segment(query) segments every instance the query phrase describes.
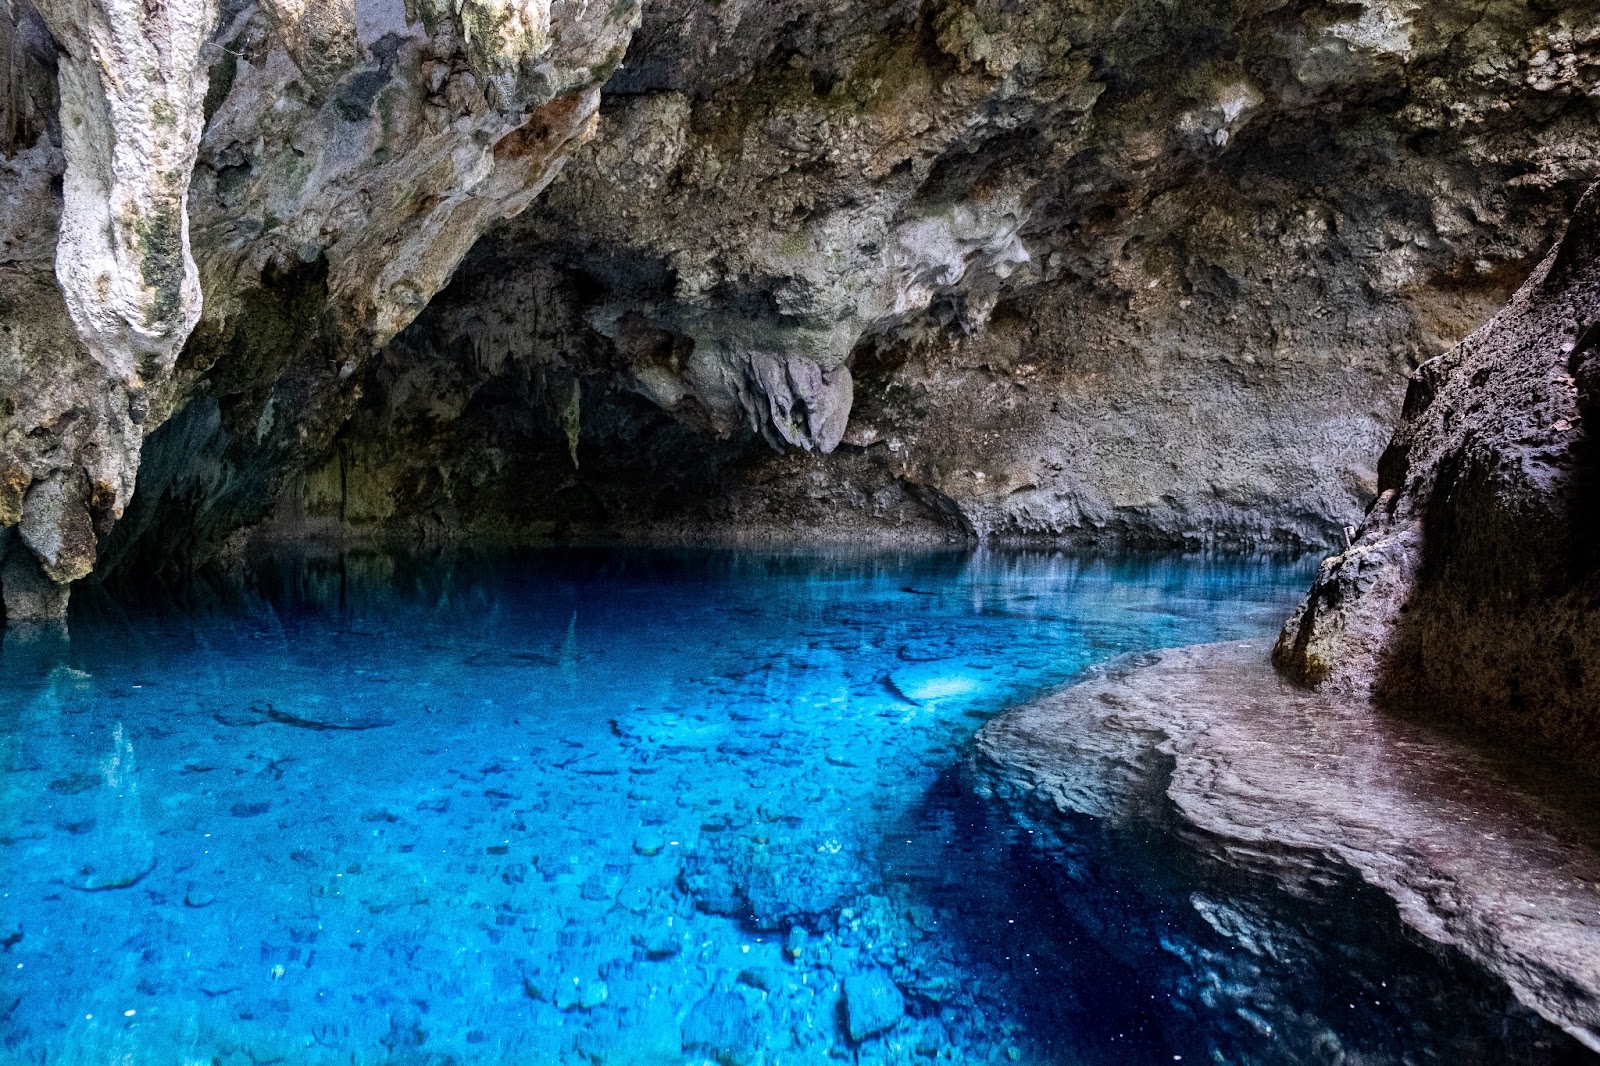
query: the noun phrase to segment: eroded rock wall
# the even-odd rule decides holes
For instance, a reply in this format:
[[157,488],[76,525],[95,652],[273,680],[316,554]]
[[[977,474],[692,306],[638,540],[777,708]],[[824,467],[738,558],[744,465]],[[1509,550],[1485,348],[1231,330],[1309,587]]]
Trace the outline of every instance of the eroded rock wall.
[[113,564],[127,549],[105,540],[131,503],[148,434],[182,411],[185,453],[160,461],[119,541],[146,539],[161,562],[179,565],[267,511],[283,477],[321,455],[356,403],[365,361],[417,315],[486,228],[526,207],[558,171],[570,148],[592,134],[600,87],[619,61],[639,13],[632,3],[356,0],[333,4],[184,0],[155,5],[91,0],[11,1],[6,8],[6,188],[5,419],[0,425],[1,521],[9,529],[5,584],[10,618],[57,613],[65,596],[16,592],[62,584]]
[[1348,549],[1324,562],[1304,605],[1286,625],[1273,655],[1280,670],[1303,684],[1377,696],[1380,701],[1551,743],[1565,760],[1600,766],[1600,455],[1600,187],[1586,193],[1562,239],[1502,312],[1451,352],[1420,367],[1409,385],[1402,424],[1381,462],[1381,494]]
[[[99,66],[157,57],[139,109],[90,76],[98,25],[121,7],[8,0],[3,86],[5,411],[0,427],[0,513],[18,598],[12,614],[56,610],[54,586],[83,574],[182,569],[221,551],[278,507],[271,529],[403,536],[548,534],[1034,536],[1095,542],[1304,546],[1333,543],[1369,500],[1406,373],[1483,322],[1543,252],[1557,221],[1596,173],[1600,22],[1591,2],[1221,0],[1143,1],[861,0],[546,2],[192,0],[132,26]],[[119,182],[169,222],[104,231],[119,299],[85,303],[77,231],[85,181]],[[119,114],[141,156],[183,164],[99,173],[66,125]]]
[[[1595,173],[1599,24],[1592,4],[1216,3],[681,3],[649,3],[625,63],[608,85],[598,133],[532,211],[497,231],[466,264],[447,298],[385,354],[339,456],[308,480],[293,509],[374,529],[438,530],[471,513],[482,527],[756,535],[1041,536],[1104,543],[1330,545],[1376,495],[1376,458],[1391,433],[1407,374],[1486,320],[1544,252],[1559,220]],[[389,443],[415,435],[436,443],[412,453]],[[645,438],[653,452],[622,472]]]

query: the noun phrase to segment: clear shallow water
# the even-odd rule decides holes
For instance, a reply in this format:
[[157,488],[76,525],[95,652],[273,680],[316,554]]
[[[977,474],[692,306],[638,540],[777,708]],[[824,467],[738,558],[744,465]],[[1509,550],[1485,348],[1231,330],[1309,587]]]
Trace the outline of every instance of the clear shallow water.
[[1271,634],[1308,582],[1313,561],[1139,559],[1111,561],[1033,554],[847,556],[571,551],[453,565],[373,559],[279,564],[251,592],[183,610],[83,611],[67,648],[7,645],[0,687],[0,1061],[33,1063],[645,1063],[980,1062],[1153,1061],[1146,1006],[1107,988],[1105,1003],[1056,1011],[1036,922],[953,795],[962,746],[987,717],[1099,660],[1130,650]]

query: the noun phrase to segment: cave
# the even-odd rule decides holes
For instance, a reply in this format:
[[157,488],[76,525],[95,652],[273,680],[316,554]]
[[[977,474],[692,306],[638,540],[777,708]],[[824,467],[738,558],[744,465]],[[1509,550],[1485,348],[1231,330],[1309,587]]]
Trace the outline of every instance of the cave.
[[0,956],[0,1047],[18,1063],[1150,1063],[1581,1063],[1600,1056],[1600,583],[1593,428],[1600,391],[1600,9],[1587,0],[409,0],[0,0]]

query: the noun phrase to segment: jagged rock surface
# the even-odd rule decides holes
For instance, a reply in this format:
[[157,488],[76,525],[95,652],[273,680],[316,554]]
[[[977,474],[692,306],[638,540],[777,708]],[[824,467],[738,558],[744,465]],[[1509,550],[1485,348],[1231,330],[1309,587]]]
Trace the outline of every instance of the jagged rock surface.
[[[119,548],[104,541],[131,501],[147,435],[181,410],[189,453],[158,468],[126,540],[144,531],[172,563],[266,511],[283,476],[321,454],[354,406],[365,361],[419,312],[486,228],[526,207],[557,172],[569,148],[592,133],[600,87],[616,65],[638,16],[637,4],[434,2],[355,0],[334,4],[185,0],[156,5],[50,0],[38,12],[24,0],[9,0],[3,10],[5,204],[0,227],[5,410],[0,429],[0,522],[19,531],[4,546],[29,556],[7,564],[64,583],[115,561]],[[10,597],[12,618],[62,598]]]
[[[5,249],[0,317],[5,338],[5,428],[0,440],[0,523],[18,544],[4,568],[8,618],[59,615],[67,599],[60,587],[92,571],[98,539],[132,500],[150,391],[168,387],[176,355],[200,316],[201,292],[189,240],[188,189],[201,131],[206,80],[201,53],[217,18],[208,0],[177,0],[153,8],[141,3],[49,0],[38,13],[24,6],[0,8],[7,82],[6,177],[14,180],[0,228]],[[59,292],[41,275],[52,254]],[[47,114],[58,96],[59,120]]]
[[[1066,897],[1112,949],[1191,977],[1170,984],[1222,1019],[1208,1033],[1212,1055],[1227,1061],[1409,1061],[1419,1050],[1445,1060],[1577,1062],[1582,1052],[1512,1024],[1495,1032],[1471,1032],[1474,999],[1498,1017],[1472,968],[1492,975],[1522,1003],[1590,1049],[1600,1051],[1600,853],[1590,786],[1542,771],[1504,749],[1491,758],[1480,745],[1384,714],[1364,699],[1308,692],[1273,676],[1264,645],[1243,642],[1182,648],[1116,661],[1075,685],[1003,715],[980,731],[973,758],[974,786],[998,802],[1029,832],[1028,845],[1067,880]],[[1451,978],[1405,978],[1418,960],[1381,959],[1385,943],[1400,956],[1411,950],[1398,929],[1376,930],[1384,911],[1435,946],[1436,965],[1457,966]],[[1095,884],[1108,863],[1148,870],[1138,887]],[[1126,920],[1146,894],[1162,899],[1163,920],[1154,930]],[[1361,1029],[1355,999],[1384,1011],[1384,1024]],[[1402,1050],[1388,1044],[1402,1031],[1410,1043]]]
[[[1378,452],[1410,366],[1452,344],[1501,304],[1600,165],[1595,146],[1600,18],[1588,2],[1365,1],[1337,6],[1277,0],[1016,3],[1012,0],[656,0],[633,3],[227,0],[196,67],[183,58],[211,10],[198,0],[168,10],[189,36],[141,24],[126,53],[164,56],[145,115],[127,116],[87,78],[68,14],[121,11],[52,0],[59,40],[26,0],[6,0],[0,232],[5,360],[0,388],[0,519],[10,548],[48,579],[193,566],[263,519],[293,482],[274,527],[408,536],[576,532],[1022,536],[1171,544],[1328,544],[1374,493]],[[162,238],[156,289],[125,253],[145,248],[138,224],[113,233],[125,299],[88,321],[60,191],[93,176],[57,115],[114,114],[149,138],[163,125],[155,104],[181,109],[159,158],[186,162],[203,81],[193,172],[118,174],[146,197],[187,184],[188,246]],[[160,289],[159,329],[137,340],[125,328]]]
[[[768,534],[878,532],[923,536],[1046,536],[1102,542],[1332,544],[1375,494],[1374,459],[1390,433],[1408,370],[1463,337],[1506,300],[1596,169],[1597,22],[1590,4],[1010,3],[995,1],[703,3],[652,2],[622,68],[609,83],[599,132],[540,202],[469,256],[453,288],[384,356],[338,457],[307,482],[294,508],[371,529],[588,529]],[[850,374],[849,425],[829,455],[847,394],[811,388],[804,420],[760,365],[781,355],[808,380]],[[650,459],[624,470],[648,439]]]
[[1502,313],[1454,350],[1422,366],[1410,381],[1402,425],[1380,463],[1382,492],[1349,549],[1325,561],[1304,604],[1288,622],[1273,653],[1280,670],[1303,684],[1378,697],[1384,703],[1487,724],[1551,742],[1566,759],[1600,766],[1600,465],[1595,435],[1600,423],[1600,191],[1599,187],[1587,193],[1560,242]]

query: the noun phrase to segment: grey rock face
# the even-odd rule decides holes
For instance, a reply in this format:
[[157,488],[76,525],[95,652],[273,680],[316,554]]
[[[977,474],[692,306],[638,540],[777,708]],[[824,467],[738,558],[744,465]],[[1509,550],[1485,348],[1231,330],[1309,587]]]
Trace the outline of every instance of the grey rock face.
[[56,253],[56,273],[79,337],[110,379],[137,388],[160,384],[200,315],[201,289],[189,242],[188,189],[203,126],[207,76],[202,53],[219,15],[214,0],[176,0],[151,8],[135,0],[43,0],[39,8],[60,50],[61,147],[65,163],[63,203]]
[[242,505],[209,523],[222,534],[271,502],[277,478],[326,446],[359,391],[356,369],[423,308],[485,228],[527,206],[559,169],[568,147],[591,134],[600,93],[638,16],[637,6],[556,3],[417,5],[381,0],[335,4],[174,2],[158,5],[14,0],[0,9],[0,84],[5,85],[0,151],[8,180],[0,220],[0,332],[5,345],[0,414],[0,522],[24,525],[20,542],[58,583],[82,577],[101,561],[100,543],[131,502],[146,435],[194,402],[226,407],[230,441],[257,458]]
[[825,371],[814,362],[801,356],[780,357],[758,351],[749,355],[748,391],[740,396],[753,426],[781,451],[785,444],[826,454],[833,451],[844,436],[853,395],[851,376],[847,366]]
[[[1600,1049],[1600,902],[1591,886],[1600,872],[1592,796],[1514,758],[1489,759],[1481,749],[1422,725],[1396,720],[1363,699],[1304,691],[1274,677],[1263,646],[1246,643],[1180,648],[1117,663],[1082,682],[996,719],[979,734],[973,765],[976,786],[1022,821],[1045,860],[1082,880],[1133,861],[1152,845],[1160,857],[1143,891],[1158,892],[1161,868],[1182,870],[1159,912],[1160,964],[1212,974],[1192,995],[1225,1018],[1216,1025],[1223,1058],[1251,1060],[1250,1040],[1271,1039],[1271,1056],[1320,1061],[1355,1051],[1386,1061],[1381,1037],[1352,1031],[1354,1005],[1343,995],[1319,997],[1343,978],[1359,982],[1375,946],[1406,939],[1363,926],[1389,909],[1411,930],[1445,949],[1437,958],[1463,957],[1511,990],[1517,1000],[1591,1049]],[[1495,1042],[1518,1039],[1550,1049],[1549,1038],[1471,1032],[1474,998],[1490,994],[1463,969],[1447,982],[1402,980],[1408,965],[1392,959],[1377,962],[1389,985],[1374,995],[1411,1026],[1407,1057],[1426,1044],[1438,1057],[1513,1061],[1522,1054]],[[1113,913],[1130,880],[1111,874],[1114,890],[1102,898],[1085,879],[1069,890],[1122,952],[1134,952],[1145,934]],[[1316,951],[1338,957],[1341,974],[1306,969],[1308,935]]]
[[8,554],[0,579],[8,624],[48,622],[59,620],[65,612],[68,592],[66,585],[51,579],[36,560],[26,552],[14,551]]
[[[1009,0],[659,0],[637,3],[191,2],[146,25],[105,4],[7,1],[0,82],[0,298],[0,524],[19,523],[38,483],[66,486],[81,506],[38,510],[24,544],[58,578],[196,564],[275,510],[275,530],[526,537],[558,530],[746,535],[1032,536],[1160,544],[1328,544],[1369,500],[1405,372],[1460,338],[1502,303],[1600,165],[1594,145],[1598,27],[1588,2],[1284,3],[1014,3]],[[79,136],[96,121],[116,135],[110,171]],[[133,205],[107,229],[95,220],[106,204]],[[45,561],[31,544],[73,545]]]
[[[359,504],[364,531],[594,529],[722,535],[1042,536],[1103,543],[1327,545],[1376,495],[1375,459],[1390,433],[1408,371],[1478,326],[1511,294],[1597,167],[1593,11],[1582,5],[1368,3],[1312,10],[1275,4],[729,3],[652,3],[604,100],[599,131],[532,210],[493,234],[416,326],[384,353],[335,467],[308,476],[289,509],[326,522]],[[836,447],[793,414],[791,377],[758,370],[767,357],[852,376],[848,423]],[[573,388],[581,391],[576,470],[567,444]],[[842,420],[842,397],[829,396],[828,420]],[[428,437],[414,453],[387,442]]]
[[1453,351],[1422,366],[1410,381],[1402,425],[1381,462],[1381,494],[1348,550],[1325,561],[1306,601],[1285,627],[1273,655],[1281,670],[1303,684],[1378,697],[1381,701],[1501,728],[1555,744],[1566,759],[1600,766],[1600,683],[1593,666],[1600,654],[1600,512],[1596,508],[1596,417],[1600,364],[1600,190],[1591,190],[1578,207],[1565,234],[1504,311]]
[[63,585],[85,574],[84,561],[93,559],[95,535],[91,516],[85,506],[81,487],[59,476],[32,486],[24,499],[22,519],[18,527],[21,541],[31,552],[47,576]]

